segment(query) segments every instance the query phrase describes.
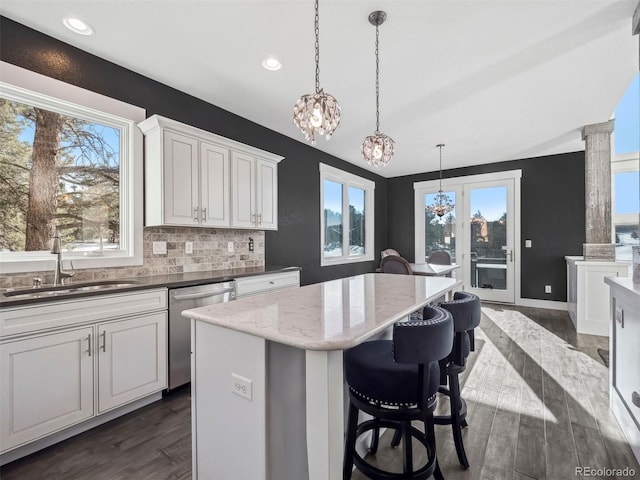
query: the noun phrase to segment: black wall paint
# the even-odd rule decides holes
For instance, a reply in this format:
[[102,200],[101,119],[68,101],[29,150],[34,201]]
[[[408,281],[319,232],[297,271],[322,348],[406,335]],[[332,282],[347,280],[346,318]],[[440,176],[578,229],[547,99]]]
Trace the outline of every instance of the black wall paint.
[[[413,261],[414,243],[413,182],[438,178],[436,172],[386,179],[203,101],[28,28],[4,17],[0,17],[0,59],[19,66],[146,109],[148,116],[159,114],[286,157],[279,165],[279,231],[266,231],[266,262],[268,266],[293,265],[302,267],[301,283],[306,284],[372,271],[377,267],[380,249],[394,248],[407,258]],[[533,240],[533,249],[520,247],[522,266],[522,298],[566,301],[566,280],[565,255],[581,255],[585,236],[584,207],[584,151],[567,154],[483,165],[443,172],[446,177],[487,173],[522,168],[522,221],[521,238]],[[320,182],[319,163],[324,163],[371,180],[375,181],[375,260],[368,262],[320,268],[319,186]],[[552,284],[553,294],[544,294],[544,284]],[[354,145],[358,145],[361,139],[354,139]]]
[[[279,165],[279,230],[266,232],[265,258],[267,266],[293,265],[302,267],[301,282],[306,284],[373,271],[378,264],[379,251],[385,247],[387,230],[386,213],[387,196],[386,179],[215,106],[28,28],[5,17],[0,17],[0,60],[146,109],[147,116],[158,114],[286,157]],[[375,182],[375,261],[320,268],[320,235],[319,214],[320,180],[319,163],[324,163],[371,180]],[[360,139],[354,139],[355,148],[359,145]],[[297,92],[292,92],[292,106]]]
[[[446,170],[442,173],[445,178],[522,169],[521,188],[521,243],[516,254],[521,254],[521,298],[561,301],[566,301],[566,266],[564,255],[582,255],[582,245],[585,241],[585,219],[584,200],[585,196],[584,151],[571,153],[474,166],[466,168]],[[414,182],[438,179],[437,171],[430,173],[388,179],[389,218],[388,244],[399,251],[407,259],[414,260]],[[544,285],[552,285],[552,294],[544,294]],[[525,239],[532,239],[532,248],[524,248]]]

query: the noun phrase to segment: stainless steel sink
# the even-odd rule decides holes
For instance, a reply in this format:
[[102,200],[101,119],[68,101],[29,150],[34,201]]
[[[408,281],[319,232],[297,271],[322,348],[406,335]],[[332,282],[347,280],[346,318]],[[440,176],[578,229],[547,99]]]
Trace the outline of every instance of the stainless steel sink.
[[111,290],[115,289],[128,287],[136,285],[140,283],[135,281],[124,281],[115,280],[111,281],[107,281],[68,285],[55,287],[51,286],[47,287],[28,288],[3,292],[1,296],[14,299],[22,299],[52,297],[77,293],[77,294],[95,291]]

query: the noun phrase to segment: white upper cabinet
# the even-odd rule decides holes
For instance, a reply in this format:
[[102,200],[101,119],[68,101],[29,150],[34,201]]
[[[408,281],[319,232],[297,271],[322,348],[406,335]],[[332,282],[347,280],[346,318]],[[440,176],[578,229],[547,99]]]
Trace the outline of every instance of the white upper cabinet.
[[145,135],[145,226],[169,225],[265,229],[277,229],[277,164],[283,157],[159,116],[155,115],[138,124]]

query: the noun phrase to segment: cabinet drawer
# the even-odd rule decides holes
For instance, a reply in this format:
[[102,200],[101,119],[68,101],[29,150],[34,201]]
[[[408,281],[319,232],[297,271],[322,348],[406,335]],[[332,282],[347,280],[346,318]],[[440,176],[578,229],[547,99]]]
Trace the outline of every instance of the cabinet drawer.
[[294,271],[275,274],[262,275],[245,278],[241,278],[236,280],[237,297],[247,296],[274,290],[289,288],[299,287],[300,282],[299,275],[299,271]]
[[56,301],[29,306],[25,306],[3,309],[0,321],[0,338],[28,333],[42,330],[98,321],[157,310],[167,310],[167,289],[159,289],[128,292],[67,300]]

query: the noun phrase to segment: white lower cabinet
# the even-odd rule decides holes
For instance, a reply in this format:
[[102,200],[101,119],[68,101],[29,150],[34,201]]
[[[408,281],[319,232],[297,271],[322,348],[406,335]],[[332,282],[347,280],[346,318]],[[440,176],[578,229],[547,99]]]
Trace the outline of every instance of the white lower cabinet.
[[167,367],[166,356],[167,340],[167,312],[160,312],[128,320],[98,324],[98,343],[96,356],[98,364],[98,414],[162,389],[166,387]]
[[92,357],[94,346],[94,327],[86,327],[63,332],[33,337],[0,345],[1,379],[0,407],[1,423],[0,445],[3,451],[39,438],[92,417],[94,413],[94,361]]
[[[11,331],[11,335],[0,337],[0,454],[63,430],[83,423],[106,412],[117,416],[117,408],[159,392],[167,387],[167,290],[162,289],[57,302],[5,309],[1,316],[3,331]],[[35,331],[34,326],[46,324],[49,328]]]

